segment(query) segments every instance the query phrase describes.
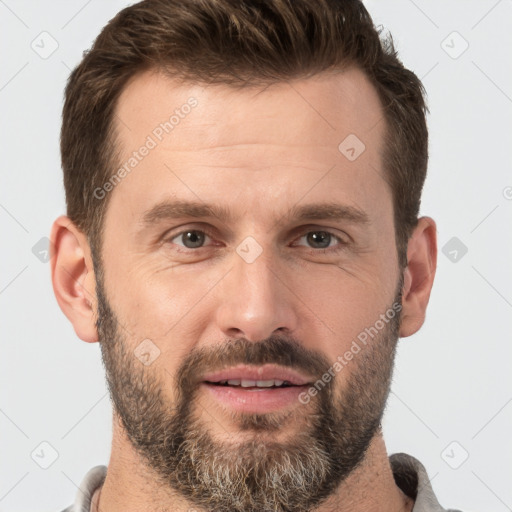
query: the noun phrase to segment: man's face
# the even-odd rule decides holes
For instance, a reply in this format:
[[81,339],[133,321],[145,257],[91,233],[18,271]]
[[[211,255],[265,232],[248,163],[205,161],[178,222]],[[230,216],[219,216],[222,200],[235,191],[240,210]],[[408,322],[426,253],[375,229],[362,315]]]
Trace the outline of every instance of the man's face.
[[[351,69],[344,73],[255,89],[235,90],[225,86],[180,85],[158,74],[147,73],[135,78],[122,93],[116,113],[121,163],[131,170],[113,190],[106,216],[102,257],[103,277],[98,276],[98,331],[111,394],[127,438],[160,480],[193,502],[218,510],[308,510],[329,495],[360,462],[379,425],[389,387],[395,343],[398,335],[401,276],[397,264],[391,192],[383,177],[382,161],[384,120],[377,94],[361,72]],[[184,202],[212,207],[204,212],[183,209]]]

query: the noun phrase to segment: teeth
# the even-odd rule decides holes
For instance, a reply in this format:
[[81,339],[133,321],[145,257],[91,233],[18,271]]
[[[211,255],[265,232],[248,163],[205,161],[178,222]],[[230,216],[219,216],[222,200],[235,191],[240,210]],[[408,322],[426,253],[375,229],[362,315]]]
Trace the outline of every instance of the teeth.
[[240,386],[245,388],[250,387],[258,387],[262,388],[279,387],[283,385],[292,385],[287,381],[279,380],[275,379],[267,380],[261,380],[239,379],[233,379],[227,380],[219,381],[219,384],[224,385],[236,386]]
[[260,380],[256,381],[256,386],[259,387],[271,387],[275,385],[275,380],[271,379],[273,380]]

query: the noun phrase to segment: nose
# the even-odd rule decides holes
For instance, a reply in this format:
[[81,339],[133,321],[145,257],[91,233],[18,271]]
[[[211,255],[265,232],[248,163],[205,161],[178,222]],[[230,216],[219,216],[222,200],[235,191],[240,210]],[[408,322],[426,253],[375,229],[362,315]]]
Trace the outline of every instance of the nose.
[[276,266],[264,251],[257,259],[249,263],[234,253],[232,269],[220,284],[217,296],[216,320],[218,329],[228,338],[236,338],[243,337],[250,341],[258,341],[263,340],[279,331],[290,333],[295,331],[297,327],[296,300],[289,284],[285,284],[285,279],[283,275],[278,275]]

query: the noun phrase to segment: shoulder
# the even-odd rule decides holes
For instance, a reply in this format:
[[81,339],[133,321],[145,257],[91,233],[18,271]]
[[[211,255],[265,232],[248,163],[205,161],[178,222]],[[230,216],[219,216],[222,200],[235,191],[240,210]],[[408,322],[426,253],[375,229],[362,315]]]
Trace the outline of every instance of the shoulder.
[[413,512],[461,512],[460,510],[443,508],[439,503],[435,495],[429,478],[426,469],[420,461],[412,456],[404,453],[397,453],[390,456],[389,459],[395,481],[397,485],[406,495],[415,500],[415,504],[413,508]]
[[107,467],[103,465],[99,465],[90,469],[83,478],[77,491],[74,503],[60,512],[89,512],[92,497],[96,489],[102,485],[105,479],[107,472]]

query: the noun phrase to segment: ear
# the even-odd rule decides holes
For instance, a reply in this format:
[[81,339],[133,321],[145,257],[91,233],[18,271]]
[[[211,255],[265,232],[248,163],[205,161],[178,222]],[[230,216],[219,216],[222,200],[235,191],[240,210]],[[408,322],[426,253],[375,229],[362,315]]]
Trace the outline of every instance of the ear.
[[402,300],[402,314],[400,328],[400,337],[407,337],[418,331],[424,322],[428,303],[435,275],[437,263],[437,244],[436,225],[433,219],[426,217],[420,217],[408,243],[407,256],[408,264],[404,272],[404,282]]
[[96,320],[97,304],[95,285],[95,279],[90,248],[86,237],[67,216],[60,216],[53,224],[50,237],[51,259],[51,274],[54,293],[61,309],[72,324],[77,335],[82,340],[90,343],[98,341],[97,330],[95,324]]

